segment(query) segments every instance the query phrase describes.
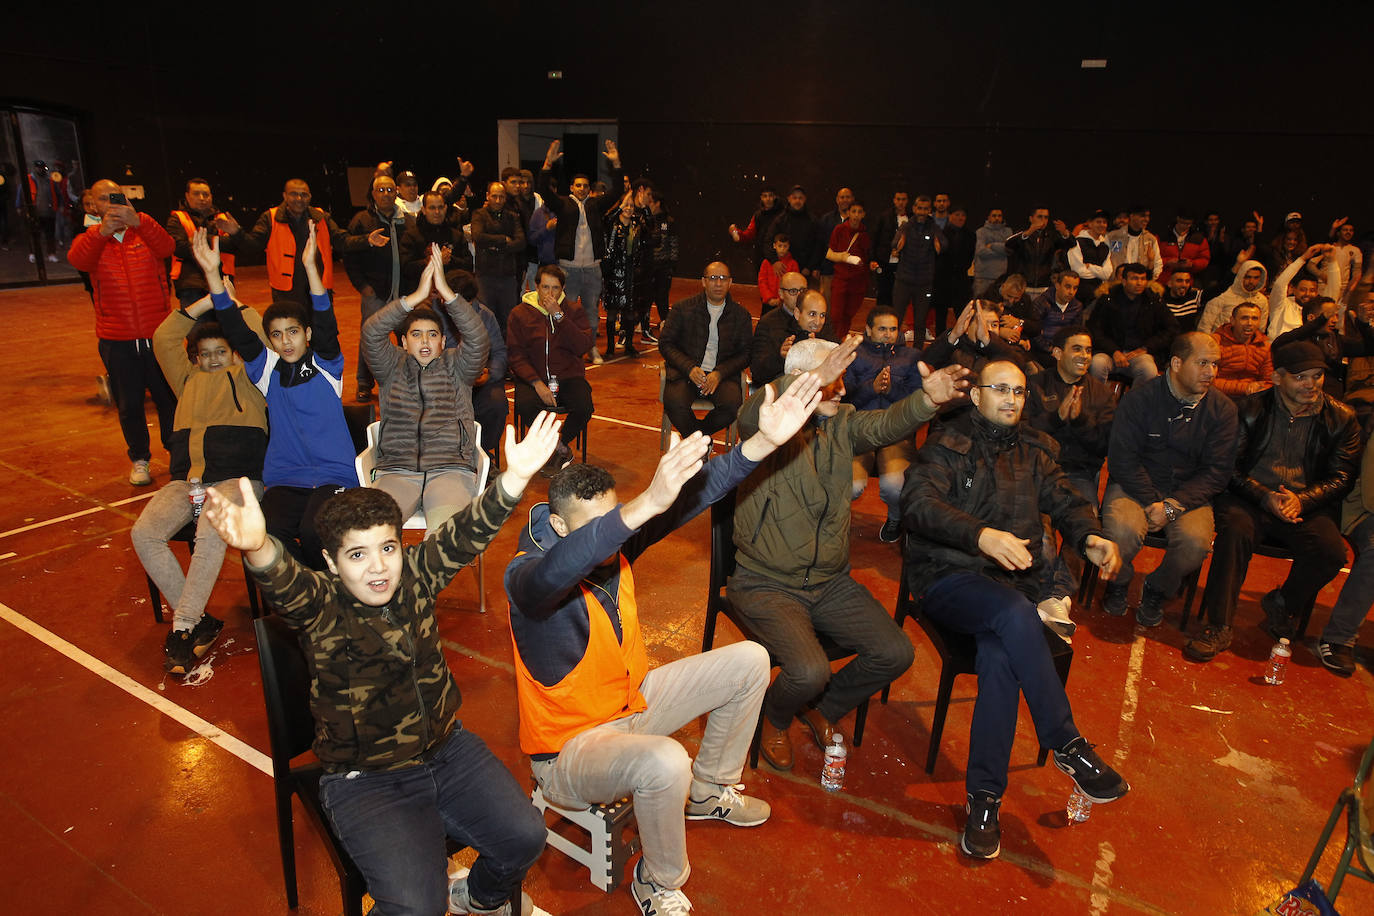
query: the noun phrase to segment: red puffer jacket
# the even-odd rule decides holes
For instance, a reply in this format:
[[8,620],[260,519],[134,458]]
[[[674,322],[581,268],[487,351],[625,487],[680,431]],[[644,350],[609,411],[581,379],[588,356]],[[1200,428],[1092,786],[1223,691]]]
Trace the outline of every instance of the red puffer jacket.
[[105,340],[128,340],[149,339],[168,312],[168,283],[165,259],[173,254],[175,243],[163,227],[146,214],[140,214],[140,226],[126,230],[123,242],[101,234],[99,225],[90,227],[75,239],[68,253],[68,259],[72,266],[91,275],[98,337]]
[[1158,279],[1161,284],[1167,284],[1173,272],[1170,266],[1173,261],[1182,259],[1191,262],[1194,276],[1194,285],[1197,286],[1198,274],[1207,268],[1212,254],[1206,238],[1199,232],[1190,232],[1181,247],[1171,228],[1159,236],[1159,252],[1165,266]]

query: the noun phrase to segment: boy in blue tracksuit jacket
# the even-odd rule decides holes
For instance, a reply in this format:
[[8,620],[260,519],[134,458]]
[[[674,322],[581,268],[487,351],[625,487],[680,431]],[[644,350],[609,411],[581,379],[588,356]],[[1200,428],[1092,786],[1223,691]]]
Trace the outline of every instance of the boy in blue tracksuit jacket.
[[312,522],[323,501],[344,489],[357,486],[354,446],[344,417],[341,400],[344,364],[332,302],[316,269],[313,223],[301,258],[311,289],[313,315],[309,320],[297,303],[275,303],[265,311],[263,322],[270,349],[247,327],[220,276],[218,250],[206,243],[201,231],[191,245],[206,275],[217,315],[232,347],[244,361],[248,376],[266,399],[271,429],[264,463],[263,480],[266,490],[262,505],[269,533],[279,539],[297,560],[314,569],[324,570],[323,549]]

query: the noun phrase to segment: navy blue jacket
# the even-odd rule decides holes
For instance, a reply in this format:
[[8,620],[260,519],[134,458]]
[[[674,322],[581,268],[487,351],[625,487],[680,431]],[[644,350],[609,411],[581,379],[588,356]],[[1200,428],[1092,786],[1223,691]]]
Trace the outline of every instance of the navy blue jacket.
[[[885,409],[923,387],[918,367],[922,352],[913,348],[897,345],[879,345],[866,338],[856,351],[854,360],[845,371],[844,380],[846,392],[844,400],[860,410]],[[891,366],[891,386],[888,392],[880,393],[874,390],[874,381],[884,366]]]

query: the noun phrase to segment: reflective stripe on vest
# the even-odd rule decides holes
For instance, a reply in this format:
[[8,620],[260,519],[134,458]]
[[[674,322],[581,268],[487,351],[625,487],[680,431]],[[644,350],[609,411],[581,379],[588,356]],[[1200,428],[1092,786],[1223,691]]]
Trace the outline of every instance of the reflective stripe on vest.
[[[193,237],[197,229],[192,219],[186,211],[178,210],[173,212],[178,219],[184,231],[189,242]],[[235,276],[235,255],[228,253],[221,253],[221,274],[231,277]],[[180,277],[182,266],[182,260],[173,254],[171,261],[170,278],[175,281]],[[226,236],[224,232],[215,230],[222,239]],[[226,215],[221,213],[216,215],[216,218]]]
[[[288,222],[279,222],[276,217],[280,207],[274,207],[269,209],[271,230],[265,251],[270,287],[282,291],[292,290],[296,258],[296,244],[293,232]],[[326,290],[331,290],[333,285],[333,263],[331,241],[327,223],[321,219],[316,226],[316,242],[319,256],[322,262],[321,279]]]
[[606,610],[585,583],[578,586],[590,621],[588,643],[582,659],[557,685],[539,684],[525,666],[516,643],[515,662],[519,708],[519,738],[522,751],[528,754],[557,753],[571,739],[585,730],[644,710],[648,707],[639,689],[648,669],[647,657],[638,622],[632,571],[629,562],[621,555],[618,597],[622,636],[619,641]]

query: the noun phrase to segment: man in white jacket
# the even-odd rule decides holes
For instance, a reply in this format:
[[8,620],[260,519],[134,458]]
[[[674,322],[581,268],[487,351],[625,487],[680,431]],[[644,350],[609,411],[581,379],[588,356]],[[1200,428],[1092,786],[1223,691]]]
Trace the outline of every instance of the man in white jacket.
[[1242,303],[1254,305],[1260,309],[1260,327],[1267,327],[1269,316],[1269,302],[1264,290],[1268,277],[1267,269],[1258,260],[1248,259],[1241,263],[1235,272],[1230,288],[1206,302],[1196,330],[1213,335],[1229,322],[1234,308]]
[[[1306,303],[1320,294],[1336,300],[1340,293],[1341,281],[1339,269],[1334,258],[1327,258],[1324,278],[1320,283],[1308,273],[1302,273],[1303,268],[1309,261],[1313,261],[1333,248],[1331,244],[1317,244],[1311,246],[1281,272],[1275,280],[1269,295],[1268,336],[1272,341],[1282,334],[1302,326],[1302,310]],[[1292,295],[1288,293],[1292,283]]]

